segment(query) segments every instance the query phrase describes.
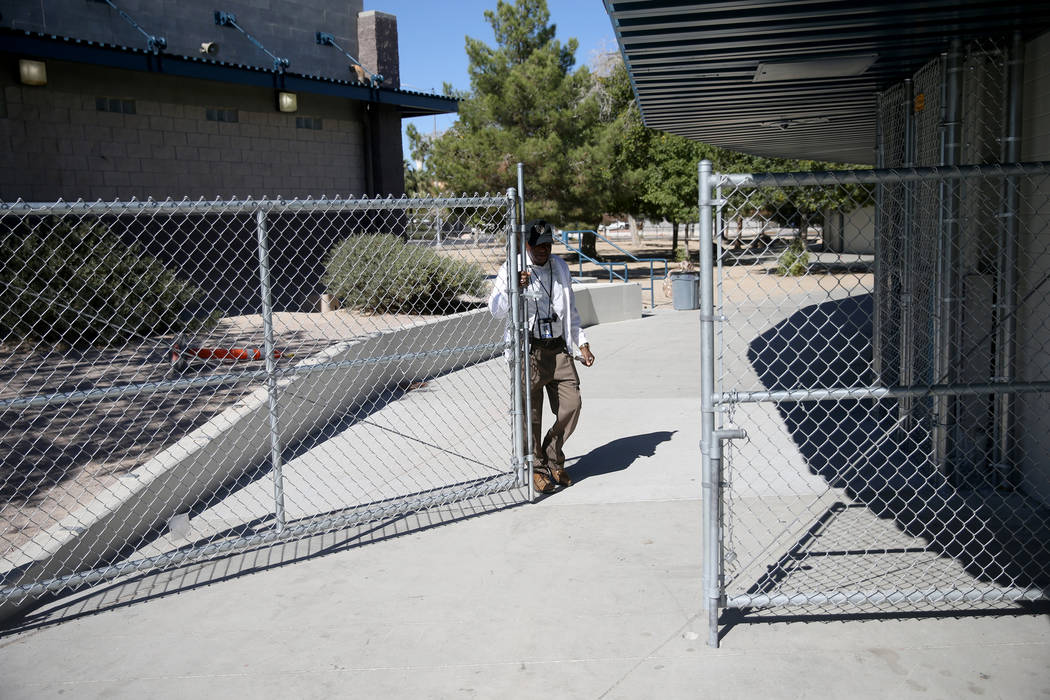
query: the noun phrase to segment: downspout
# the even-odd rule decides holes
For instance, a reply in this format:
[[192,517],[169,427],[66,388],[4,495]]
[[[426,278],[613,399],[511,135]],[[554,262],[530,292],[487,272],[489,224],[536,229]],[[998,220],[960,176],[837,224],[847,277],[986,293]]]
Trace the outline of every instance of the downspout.
[[[1017,379],[1017,281],[1019,214],[1019,182],[1017,176],[1009,176],[1004,181],[1002,242],[999,248],[995,315],[997,332],[994,382],[1011,383]],[[1007,110],[1001,160],[1005,163],[1019,162],[1021,144],[1024,47],[1020,31],[1014,33],[1007,61]],[[1009,486],[1016,465],[1015,448],[1015,424],[1016,396],[1007,392],[995,397],[993,431],[993,465],[1000,478],[1000,486]]]
[[[898,379],[900,386],[911,387],[914,381],[912,360],[913,324],[912,296],[913,292],[913,259],[912,242],[914,183],[909,182],[904,184],[902,243],[900,306],[899,370]],[[915,136],[914,109],[914,88],[912,79],[905,79],[904,84],[904,153],[902,167],[906,169],[914,167]],[[899,408],[899,419],[902,426],[911,426],[913,398],[901,397]]]
[[[962,298],[962,277],[959,272],[960,216],[960,183],[953,179],[940,182],[940,242],[938,248],[937,303],[940,311],[934,315],[934,383],[954,384],[957,380],[961,361],[962,325],[959,320]],[[961,40],[952,39],[946,59],[942,127],[941,166],[958,166],[961,155],[960,123],[962,94],[962,75],[963,67]],[[951,436],[957,429],[957,398],[950,396],[936,396],[934,400],[934,420],[933,433],[934,462],[944,475],[950,472],[953,445],[957,443]]]
[[371,104],[367,103],[364,105],[363,132],[365,183],[365,191],[367,196],[372,197],[376,196],[374,170],[374,154],[373,145],[374,131],[372,122],[374,116]]
[[[880,183],[875,186],[875,244],[874,271],[875,289],[873,310],[872,349],[872,368],[878,383],[884,384],[882,349],[882,333],[883,327],[881,298],[890,292],[885,287],[882,274],[884,269],[883,257],[886,253],[883,241],[883,211],[885,187]],[[875,159],[876,169],[885,169],[884,124],[882,109],[883,94],[878,101],[879,108],[876,113],[876,130]]]

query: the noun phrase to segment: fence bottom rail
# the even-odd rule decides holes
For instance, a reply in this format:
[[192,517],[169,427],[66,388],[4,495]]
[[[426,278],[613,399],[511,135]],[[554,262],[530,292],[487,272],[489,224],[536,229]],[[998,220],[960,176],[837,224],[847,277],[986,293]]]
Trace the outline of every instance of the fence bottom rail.
[[844,591],[802,592],[791,594],[743,594],[728,596],[724,608],[770,608],[768,607],[848,604],[853,605],[874,604],[959,603],[964,602],[979,603],[1034,601],[1050,601],[1050,589],[1034,587],[1016,588],[976,588],[968,590],[930,588],[893,591]]
[[29,598],[97,583],[135,573],[160,570],[254,547],[258,547],[296,540],[344,528],[422,511],[427,509],[503,492],[519,487],[518,476],[512,472],[442,487],[352,509],[342,514],[308,517],[297,524],[288,524],[282,529],[271,529],[248,536],[226,539],[202,546],[114,564],[28,584],[12,586],[0,590],[0,601],[21,601]]

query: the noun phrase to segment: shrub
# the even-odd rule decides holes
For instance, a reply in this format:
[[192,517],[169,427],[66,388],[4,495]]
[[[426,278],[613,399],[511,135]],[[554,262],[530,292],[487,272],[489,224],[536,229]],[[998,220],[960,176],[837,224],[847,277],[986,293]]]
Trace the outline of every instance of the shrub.
[[335,295],[345,305],[358,310],[380,313],[417,313],[426,314],[455,312],[463,306],[458,297],[464,295],[480,296],[485,290],[485,274],[481,267],[473,263],[446,258],[424,246],[407,244],[399,237],[387,234],[351,236],[335,246],[326,258],[324,280],[328,293]]
[[783,252],[778,259],[778,265],[776,271],[780,276],[800,276],[806,274],[809,264],[810,257],[804,243],[801,239],[795,239]]
[[674,262],[688,262],[690,259],[688,249],[683,246],[675,249],[674,256]]
[[126,245],[103,224],[85,220],[74,227],[53,217],[31,227],[5,232],[0,243],[0,336],[3,340],[32,341],[73,346],[96,346],[122,343],[137,337],[195,330],[215,323],[215,316],[194,319],[191,313],[199,308],[200,291],[165,268],[160,261],[145,254],[139,245]]

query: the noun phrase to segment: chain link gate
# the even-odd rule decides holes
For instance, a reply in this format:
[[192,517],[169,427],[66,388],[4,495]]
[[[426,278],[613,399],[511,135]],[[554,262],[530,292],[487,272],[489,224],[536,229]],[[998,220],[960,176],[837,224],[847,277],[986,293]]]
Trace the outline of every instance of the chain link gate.
[[990,606],[1045,599],[1050,588],[1050,394],[1050,163],[758,175],[713,174],[705,161],[700,170],[701,239],[715,242],[701,248],[701,379],[704,510],[704,587],[712,645],[718,646],[718,608],[745,610],[794,607],[823,613],[896,610],[919,605]]
[[517,197],[512,189],[507,196],[437,199],[0,203],[0,353],[0,618],[14,614],[45,594],[251,548],[300,540],[525,486],[523,445],[512,424],[523,413],[504,353],[516,348],[503,340],[506,322],[491,317],[485,303],[490,281],[516,243]]

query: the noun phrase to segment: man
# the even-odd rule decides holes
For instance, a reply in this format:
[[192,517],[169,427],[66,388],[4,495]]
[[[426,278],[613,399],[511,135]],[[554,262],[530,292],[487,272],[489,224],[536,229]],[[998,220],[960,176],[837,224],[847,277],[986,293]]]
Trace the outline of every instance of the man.
[[[566,487],[574,483],[565,468],[564,443],[575,429],[582,405],[577,372],[572,359],[577,358],[588,368],[595,360],[582,329],[571,286],[571,275],[567,264],[560,257],[550,255],[553,241],[552,228],[545,220],[535,220],[526,227],[526,246],[530,263],[519,274],[519,288],[528,293],[525,308],[526,325],[529,330],[529,353],[531,413],[530,420],[534,452],[534,487],[541,493],[552,493],[559,484]],[[500,270],[489,299],[490,312],[497,317],[507,316],[510,302],[507,292],[507,263]],[[542,403],[545,390],[555,421],[541,441]]]

